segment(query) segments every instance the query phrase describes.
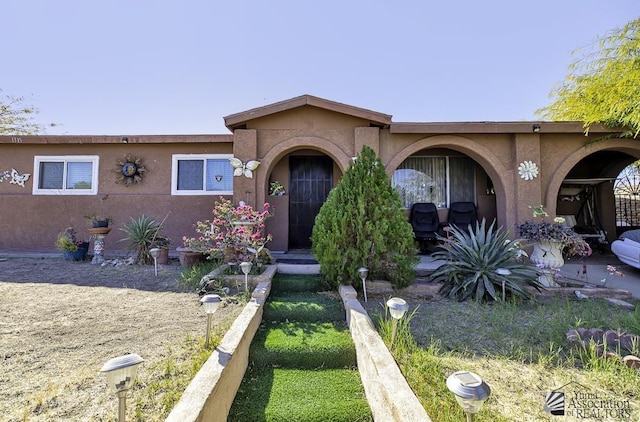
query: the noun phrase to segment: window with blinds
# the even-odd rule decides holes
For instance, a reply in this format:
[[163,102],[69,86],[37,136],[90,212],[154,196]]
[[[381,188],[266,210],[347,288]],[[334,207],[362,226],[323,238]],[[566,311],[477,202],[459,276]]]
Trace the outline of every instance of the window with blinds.
[[231,154],[176,154],[172,156],[172,195],[233,195],[233,169],[229,160],[232,156]]
[[475,164],[473,160],[464,156],[413,156],[405,159],[401,165],[397,168],[392,177],[392,184],[399,193],[404,207],[409,208],[415,203],[424,202],[434,203],[438,208],[447,208],[451,202],[466,201],[475,202]]
[[75,195],[97,195],[98,173],[99,156],[34,156],[34,173],[33,194],[37,194],[50,195],[54,194]]

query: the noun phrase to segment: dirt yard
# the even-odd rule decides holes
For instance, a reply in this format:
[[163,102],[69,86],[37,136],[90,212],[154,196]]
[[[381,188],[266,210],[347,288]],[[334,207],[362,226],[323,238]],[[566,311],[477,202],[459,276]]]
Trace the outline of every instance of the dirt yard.
[[[105,375],[99,372],[103,364],[110,359],[128,353],[137,353],[145,360],[138,369],[140,374],[165,358],[169,350],[183,344],[188,336],[204,337],[206,318],[196,293],[186,291],[177,284],[181,271],[180,264],[173,260],[170,265],[160,266],[156,278],[153,266],[102,266],[84,262],[78,263],[50,258],[1,258],[0,264],[0,421],[104,421],[117,419],[117,397],[107,388]],[[214,314],[214,325],[229,325],[241,311],[243,305],[229,304]]]

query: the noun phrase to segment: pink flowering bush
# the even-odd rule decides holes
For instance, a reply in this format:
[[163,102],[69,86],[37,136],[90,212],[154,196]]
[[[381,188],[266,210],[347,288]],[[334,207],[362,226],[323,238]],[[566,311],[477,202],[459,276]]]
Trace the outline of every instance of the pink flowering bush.
[[271,234],[265,234],[265,221],[270,215],[270,203],[264,203],[262,212],[241,201],[237,207],[230,201],[220,196],[220,200],[215,202],[210,220],[196,221],[195,226],[196,236],[191,238],[183,237],[184,246],[193,250],[207,254],[210,259],[222,260],[229,262],[255,261],[257,257],[256,251],[261,250],[272,238]]

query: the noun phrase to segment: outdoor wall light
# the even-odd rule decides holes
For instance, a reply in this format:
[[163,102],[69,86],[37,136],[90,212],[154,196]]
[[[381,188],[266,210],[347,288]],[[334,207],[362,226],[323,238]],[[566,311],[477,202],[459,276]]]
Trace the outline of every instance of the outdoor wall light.
[[245,291],[249,292],[248,285],[248,274],[250,273],[252,266],[251,262],[249,262],[245,261],[245,262],[240,263],[240,267],[245,276]]
[[207,315],[207,329],[206,334],[205,347],[209,348],[212,315],[215,313],[219,306],[221,299],[219,295],[213,294],[209,294],[202,297],[200,301],[203,306],[204,310]]
[[157,259],[159,255],[160,251],[160,249],[158,248],[151,248],[149,251],[149,253],[152,257],[154,261],[155,275],[156,276],[158,275],[157,268]]
[[119,405],[118,422],[125,422],[126,404],[126,393],[131,387],[137,374],[137,366],[144,361],[138,354],[128,354],[120,357],[114,358],[105,363],[101,369],[106,375],[108,385],[114,388],[119,400]]
[[365,267],[359,267],[357,271],[358,273],[359,278],[362,280],[364,296],[365,302],[367,302],[366,281],[366,279],[368,275],[368,269]]
[[533,125],[532,129],[534,133],[539,133],[541,129],[541,128],[540,124],[533,124]]
[[387,302],[387,306],[389,310],[390,314],[393,319],[393,325],[391,343],[392,348],[397,334],[397,328],[398,322],[404,315],[408,309],[408,305],[406,301],[400,298],[392,297]]
[[[508,276],[512,274],[512,273],[509,269],[503,268],[497,268],[495,271],[496,274],[504,276]],[[505,301],[506,293],[506,288],[505,284],[506,282],[503,278],[502,283],[502,299],[503,303]]]
[[476,374],[468,371],[458,371],[448,377],[446,381],[447,388],[454,394],[458,403],[463,409],[466,415],[467,422],[472,422],[475,413],[480,411],[484,403],[491,393],[490,387]]

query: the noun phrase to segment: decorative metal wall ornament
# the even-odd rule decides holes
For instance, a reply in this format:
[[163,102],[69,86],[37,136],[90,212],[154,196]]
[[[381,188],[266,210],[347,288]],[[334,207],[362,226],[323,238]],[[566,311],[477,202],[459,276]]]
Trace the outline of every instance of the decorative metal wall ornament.
[[18,185],[25,188],[25,182],[30,178],[30,174],[24,173],[26,174],[20,174],[16,169],[12,168],[11,172],[7,171],[0,173],[0,182],[3,182],[7,180],[11,179],[9,183]]
[[518,171],[521,178],[525,180],[531,180],[538,176],[539,171],[537,165],[531,161],[523,161],[518,167]]
[[122,160],[116,159],[117,165],[113,172],[117,174],[116,181],[117,184],[124,183],[127,187],[133,183],[140,183],[147,169],[142,164],[142,158],[136,157],[129,153],[127,153]]
[[248,178],[252,179],[254,170],[257,169],[261,162],[254,160],[250,160],[245,165],[240,159],[231,157],[229,160],[231,165],[234,169],[234,176],[241,176],[243,175]]

